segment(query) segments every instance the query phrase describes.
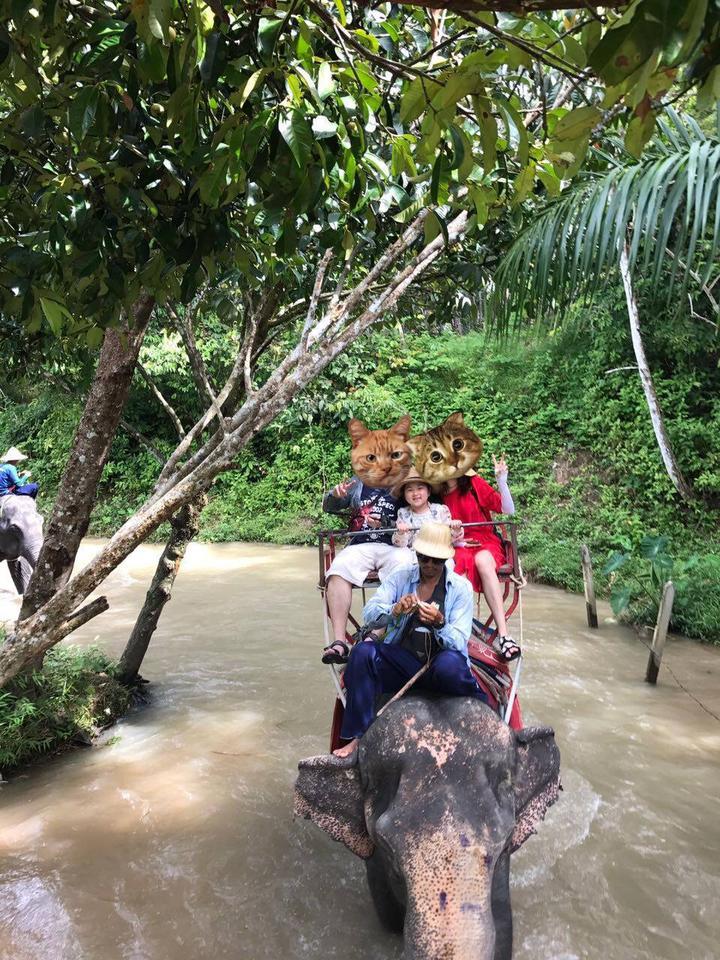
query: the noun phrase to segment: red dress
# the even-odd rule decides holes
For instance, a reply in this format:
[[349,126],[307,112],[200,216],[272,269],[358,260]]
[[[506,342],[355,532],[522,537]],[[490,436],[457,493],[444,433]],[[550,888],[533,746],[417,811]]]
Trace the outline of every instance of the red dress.
[[[480,476],[476,475],[469,478],[477,498],[470,489],[463,494],[458,487],[443,496],[443,501],[449,509],[453,519],[459,519],[464,523],[492,521],[491,513],[502,513],[501,495]],[[475,556],[479,550],[489,550],[493,556],[498,570],[505,562],[505,552],[499,537],[491,526],[469,528],[465,533],[465,539],[479,543],[479,546],[456,546],[454,562],[456,573],[468,578],[476,592],[481,592],[482,587],[475,563]]]

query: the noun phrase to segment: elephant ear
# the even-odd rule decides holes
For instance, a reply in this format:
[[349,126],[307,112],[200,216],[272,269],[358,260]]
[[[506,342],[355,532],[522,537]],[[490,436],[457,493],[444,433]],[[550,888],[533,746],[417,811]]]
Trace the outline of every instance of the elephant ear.
[[294,813],[312,821],[334,839],[343,843],[355,854],[365,860],[373,854],[374,845],[367,832],[364,813],[364,800],[356,752],[351,758],[341,759],[329,754],[304,759],[298,764],[299,774],[295,785],[294,804]]
[[514,781],[516,824],[511,840],[511,852],[515,851],[536,831],[536,827],[543,819],[548,809],[558,798],[560,788],[560,755],[552,729],[545,727],[530,727],[516,732],[517,762]]

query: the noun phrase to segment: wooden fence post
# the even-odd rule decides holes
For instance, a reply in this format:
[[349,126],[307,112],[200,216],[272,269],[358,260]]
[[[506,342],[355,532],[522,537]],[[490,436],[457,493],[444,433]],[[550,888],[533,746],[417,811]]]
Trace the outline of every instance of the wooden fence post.
[[583,544],[580,550],[583,576],[587,618],[588,626],[592,628],[598,628],[598,621],[594,588],[593,577],[592,563],[589,549],[587,545]]
[[652,642],[652,647],[647,666],[645,680],[651,684],[656,684],[662,657],[675,595],[675,588],[672,581],[667,581],[664,586]]

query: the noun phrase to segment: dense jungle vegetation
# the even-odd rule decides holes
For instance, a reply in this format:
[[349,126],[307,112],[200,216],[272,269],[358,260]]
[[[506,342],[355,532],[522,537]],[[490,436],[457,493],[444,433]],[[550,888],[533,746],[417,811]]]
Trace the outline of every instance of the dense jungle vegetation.
[[[313,543],[315,529],[334,522],[319,509],[323,491],[350,473],[346,420],[355,415],[380,428],[408,411],[418,432],[459,408],[486,443],[479,470],[492,477],[492,453],[506,452],[511,466],[510,479],[522,525],[520,543],[525,570],[538,580],[575,590],[582,589],[578,552],[581,542],[590,544],[601,588],[607,594],[611,585],[601,571],[606,560],[618,550],[631,558],[611,579],[631,592],[630,618],[652,620],[654,605],[640,584],[650,580],[649,560],[642,556],[643,539],[651,537],[666,571],[671,558],[678,588],[673,627],[692,636],[720,643],[720,536],[716,517],[720,494],[720,375],[715,327],[674,304],[645,316],[646,347],[671,438],[697,499],[690,506],[679,500],[663,468],[634,361],[621,291],[610,286],[590,304],[576,303],[562,329],[535,338],[523,333],[500,338],[466,317],[452,327],[443,323],[441,305],[429,319],[400,318],[355,344],[242,453],[235,470],[219,477],[202,521],[201,539]],[[18,443],[32,451],[34,475],[43,483],[43,510],[47,512],[65,462],[79,412],[80,397],[48,381],[6,383],[0,411],[0,444]],[[91,529],[94,535],[109,534],[144,501],[156,477],[157,464],[136,439],[121,431],[105,471]],[[141,355],[144,364],[182,419],[189,423],[197,416],[180,339],[157,331],[149,337]],[[126,418],[159,451],[173,449],[172,426],[141,380],[136,378]],[[232,350],[224,323],[210,314],[202,322],[199,343],[209,370],[226,360]]]

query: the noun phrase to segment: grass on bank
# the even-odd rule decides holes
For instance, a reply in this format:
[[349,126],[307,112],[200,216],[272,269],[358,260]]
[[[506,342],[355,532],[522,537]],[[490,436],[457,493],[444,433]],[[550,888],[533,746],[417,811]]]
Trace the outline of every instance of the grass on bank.
[[10,687],[0,691],[0,769],[3,773],[53,752],[77,740],[86,741],[126,712],[130,703],[130,691],[113,677],[113,663],[99,648],[53,647],[46,655],[42,670],[16,678]]

